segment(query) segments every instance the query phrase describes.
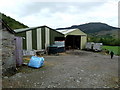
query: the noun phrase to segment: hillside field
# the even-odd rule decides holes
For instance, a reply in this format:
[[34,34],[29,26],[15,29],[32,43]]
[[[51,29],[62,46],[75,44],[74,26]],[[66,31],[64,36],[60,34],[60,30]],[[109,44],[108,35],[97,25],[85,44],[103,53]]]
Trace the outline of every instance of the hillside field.
[[113,51],[115,55],[119,55],[120,57],[120,46],[103,46],[102,49],[106,49],[110,51]]

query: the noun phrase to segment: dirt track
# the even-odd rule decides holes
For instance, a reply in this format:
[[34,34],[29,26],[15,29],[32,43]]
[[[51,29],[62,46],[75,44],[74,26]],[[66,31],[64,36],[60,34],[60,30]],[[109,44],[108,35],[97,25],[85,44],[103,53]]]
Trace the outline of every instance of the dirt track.
[[22,67],[22,72],[16,74],[8,78],[4,78],[3,81],[3,87],[7,88],[11,87],[12,88],[118,88],[118,56],[114,56],[113,59],[110,59],[110,56],[97,53],[90,52],[84,51],[70,51],[63,54],[61,54],[58,56],[45,56],[45,66],[41,68],[37,69],[30,68],[26,66]]

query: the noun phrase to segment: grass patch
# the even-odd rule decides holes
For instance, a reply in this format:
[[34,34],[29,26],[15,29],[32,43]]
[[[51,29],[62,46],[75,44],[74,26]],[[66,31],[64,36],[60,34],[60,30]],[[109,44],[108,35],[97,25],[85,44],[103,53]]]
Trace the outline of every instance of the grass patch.
[[120,57],[120,46],[102,46],[103,51],[105,49],[109,51],[109,52],[112,51],[113,51],[115,55],[119,55]]

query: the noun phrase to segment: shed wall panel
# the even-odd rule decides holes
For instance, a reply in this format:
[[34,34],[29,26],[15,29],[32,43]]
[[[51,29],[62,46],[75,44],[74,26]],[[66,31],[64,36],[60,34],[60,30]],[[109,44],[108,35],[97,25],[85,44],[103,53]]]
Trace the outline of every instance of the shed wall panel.
[[42,39],[41,28],[38,28],[37,31],[37,50],[43,49],[42,48]]
[[45,50],[50,44],[50,29],[45,27]]
[[27,50],[32,50],[32,31],[27,31],[26,33],[27,45]]
[[85,49],[85,45],[87,41],[87,36],[81,36],[81,49]]
[[42,37],[42,49],[45,49],[45,28],[41,28],[42,33],[41,31]]
[[32,49],[38,50],[37,49],[37,35],[36,34],[37,32],[35,28],[33,31],[32,29]]

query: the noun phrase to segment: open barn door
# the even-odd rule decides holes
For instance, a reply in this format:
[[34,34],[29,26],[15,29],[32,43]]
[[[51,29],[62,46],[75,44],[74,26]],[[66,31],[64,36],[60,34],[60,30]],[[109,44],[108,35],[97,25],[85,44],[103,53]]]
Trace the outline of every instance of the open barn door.
[[69,35],[66,37],[65,44],[66,49],[80,49],[80,44],[81,46],[80,42],[81,44],[81,36]]

